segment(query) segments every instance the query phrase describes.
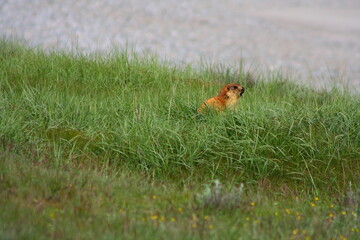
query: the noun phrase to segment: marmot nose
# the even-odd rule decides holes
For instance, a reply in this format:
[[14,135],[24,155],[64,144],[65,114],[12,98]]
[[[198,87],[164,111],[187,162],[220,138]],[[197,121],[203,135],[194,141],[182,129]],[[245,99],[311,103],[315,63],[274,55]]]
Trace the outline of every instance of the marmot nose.
[[244,93],[245,89],[244,86],[241,90],[241,93]]

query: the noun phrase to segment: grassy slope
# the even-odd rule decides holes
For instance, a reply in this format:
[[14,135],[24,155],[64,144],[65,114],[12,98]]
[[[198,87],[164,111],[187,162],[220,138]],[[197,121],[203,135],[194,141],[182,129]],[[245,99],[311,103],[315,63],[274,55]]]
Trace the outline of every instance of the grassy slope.
[[[277,75],[267,75],[269,81],[253,84],[241,69],[208,66],[197,70],[190,67],[179,68],[163,63],[152,57],[140,57],[123,52],[114,52],[108,57],[55,53],[46,54],[40,51],[26,49],[8,42],[0,42],[0,139],[1,143],[0,172],[0,234],[6,238],[50,238],[110,239],[121,236],[132,238],[164,238],[175,235],[179,238],[212,238],[275,239],[324,239],[345,237],[357,239],[360,235],[357,231],[358,198],[360,142],[360,98],[334,90],[330,93],[318,92],[291,84]],[[240,102],[239,111],[233,113],[198,115],[195,109],[203,100],[216,94],[222,84],[239,81],[247,89]],[[214,200],[217,204],[200,204],[196,197],[204,189],[203,184],[219,178],[225,188],[221,196],[228,196],[226,201]],[[239,201],[231,191],[242,181],[245,185],[245,192]]]

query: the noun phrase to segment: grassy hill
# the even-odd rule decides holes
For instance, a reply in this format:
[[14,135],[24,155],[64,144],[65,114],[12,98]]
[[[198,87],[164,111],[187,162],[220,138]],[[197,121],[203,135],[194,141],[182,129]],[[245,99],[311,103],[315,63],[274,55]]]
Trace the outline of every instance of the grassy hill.
[[[266,73],[256,78],[242,69],[241,64],[231,67],[210,65],[178,67],[171,63],[161,62],[155,57],[136,54],[122,50],[115,50],[108,55],[89,55],[32,49],[7,41],[0,41],[0,236],[5,239],[117,239],[121,238],[138,239],[359,239],[360,113],[360,97],[340,90],[317,91],[292,83],[277,73]],[[196,108],[206,99],[215,95],[224,84],[233,82],[241,83],[246,89],[236,112],[198,114]]]

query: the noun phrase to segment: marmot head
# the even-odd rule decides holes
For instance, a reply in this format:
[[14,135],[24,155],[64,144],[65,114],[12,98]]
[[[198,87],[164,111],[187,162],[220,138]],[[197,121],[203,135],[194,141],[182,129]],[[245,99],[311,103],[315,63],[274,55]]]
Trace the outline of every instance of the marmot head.
[[228,98],[238,98],[244,94],[245,88],[242,86],[238,84],[232,83],[233,84],[228,84],[224,86],[221,90],[219,94],[219,96],[222,96]]

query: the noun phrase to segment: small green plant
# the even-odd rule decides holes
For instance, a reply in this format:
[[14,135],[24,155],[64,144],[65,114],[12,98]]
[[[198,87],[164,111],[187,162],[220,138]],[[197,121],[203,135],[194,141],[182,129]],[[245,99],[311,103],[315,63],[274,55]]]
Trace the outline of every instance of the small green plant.
[[200,194],[200,193],[196,194],[196,201],[200,207],[205,208],[228,209],[238,208],[241,204],[241,198],[243,193],[244,185],[242,182],[239,187],[236,187],[231,191],[226,190],[219,180],[214,180],[213,184],[206,184],[204,187],[204,192]]

